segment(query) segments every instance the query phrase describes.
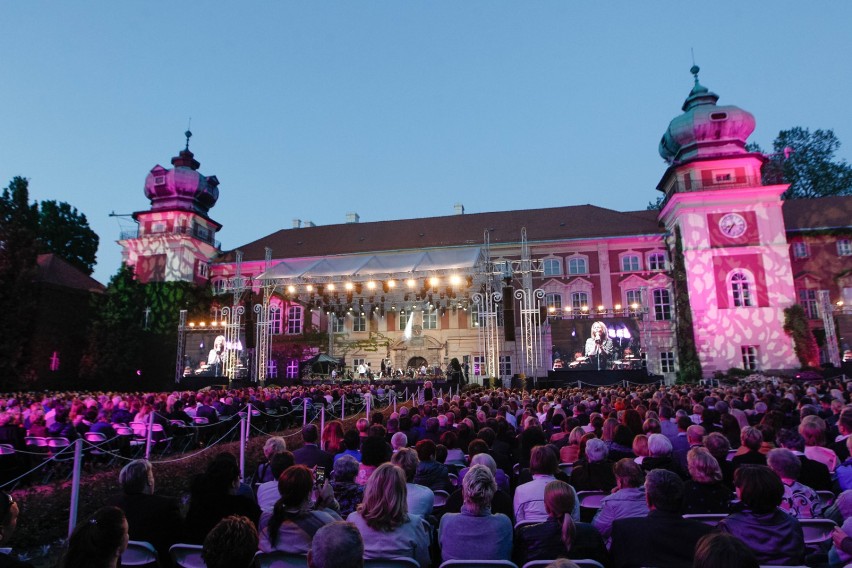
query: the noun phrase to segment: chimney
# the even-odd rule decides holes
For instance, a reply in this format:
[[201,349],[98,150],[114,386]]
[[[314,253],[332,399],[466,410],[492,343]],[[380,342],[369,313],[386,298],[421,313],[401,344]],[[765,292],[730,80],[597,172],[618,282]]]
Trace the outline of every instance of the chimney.
[[310,221],[304,221],[304,227],[316,227],[316,225],[314,222]]
[[299,219],[294,218],[292,221],[292,228],[296,229],[301,227],[302,221]]
[[356,212],[348,212],[346,215],[346,223],[348,224],[359,223],[360,217],[358,213]]
[[454,210],[456,215],[463,215],[465,211],[464,209],[464,205],[461,203],[456,203],[454,206]]

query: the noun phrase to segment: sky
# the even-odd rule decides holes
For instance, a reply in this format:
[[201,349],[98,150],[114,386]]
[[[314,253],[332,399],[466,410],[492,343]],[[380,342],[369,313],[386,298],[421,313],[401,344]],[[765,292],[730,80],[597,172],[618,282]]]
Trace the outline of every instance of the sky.
[[837,157],[852,162],[852,63],[852,2],[816,3],[780,0],[771,2],[577,1],[277,1],[142,2],[6,0],[0,6],[0,188],[17,175],[30,179],[30,199],[66,201],[82,212],[101,239],[94,278],[106,284],[121,263],[119,234],[135,225],[126,215],[150,207],[143,191],[146,174],[158,163],[166,167],[183,146],[191,117],[191,148],[204,174],[219,178],[220,199],[209,215],[224,226],[217,237],[227,251],[303,220],[322,225],[344,223],[348,212],[357,212],[363,222],[451,215],[459,202],[467,213],[590,204],[622,211],[643,209],[659,195],[655,188],[667,166],[658,154],[658,142],[693,86],[693,52],[701,83],[720,96],[719,104],[734,104],[753,113],[758,126],[750,139],[769,151],[778,132],[795,126],[833,130],[843,144]]

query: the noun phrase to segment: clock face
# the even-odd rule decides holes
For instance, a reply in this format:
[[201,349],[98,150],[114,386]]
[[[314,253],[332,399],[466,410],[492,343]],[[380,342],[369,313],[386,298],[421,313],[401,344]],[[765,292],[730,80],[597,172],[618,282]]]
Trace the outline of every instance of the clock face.
[[747,224],[745,220],[741,215],[734,213],[729,213],[722,217],[719,222],[719,228],[723,235],[734,238],[740,236],[745,232]]

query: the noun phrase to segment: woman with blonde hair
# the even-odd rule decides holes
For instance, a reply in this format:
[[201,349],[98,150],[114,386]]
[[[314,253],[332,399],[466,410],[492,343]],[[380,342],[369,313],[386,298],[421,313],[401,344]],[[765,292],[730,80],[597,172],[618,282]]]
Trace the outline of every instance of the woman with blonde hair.
[[428,526],[421,516],[408,513],[406,480],[404,471],[391,463],[382,463],[372,474],[366,484],[363,501],[356,511],[347,516],[347,521],[352,522],[358,529],[364,541],[364,559],[407,557],[415,559],[422,568],[426,568],[430,565],[429,546],[430,542]]
[[805,456],[812,460],[822,463],[828,467],[830,473],[833,473],[839,462],[837,454],[832,450],[824,446],[825,442],[826,422],[821,418],[814,415],[810,415],[803,418],[799,426],[799,432],[805,440]]
[[519,527],[516,534],[516,564],[521,565],[531,561],[552,559],[562,557],[592,559],[606,565],[608,561],[606,549],[602,538],[597,529],[588,523],[576,522],[572,517],[571,511],[575,508],[577,497],[571,486],[564,482],[556,480],[548,483],[544,491],[544,505],[548,515],[546,521]]
[[683,514],[713,514],[730,513],[730,502],[734,497],[732,490],[722,483],[723,475],[718,462],[714,456],[704,447],[693,447],[687,454],[688,471],[691,479],[685,482],[683,497]]

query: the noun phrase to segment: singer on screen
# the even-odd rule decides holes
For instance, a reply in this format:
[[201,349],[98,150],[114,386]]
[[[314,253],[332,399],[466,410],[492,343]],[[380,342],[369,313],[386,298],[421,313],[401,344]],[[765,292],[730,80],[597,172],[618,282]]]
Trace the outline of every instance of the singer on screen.
[[607,368],[607,363],[613,351],[613,345],[612,340],[608,337],[607,326],[602,322],[598,321],[593,323],[591,330],[591,337],[586,340],[585,349],[585,355],[589,357],[589,361],[599,370]]

